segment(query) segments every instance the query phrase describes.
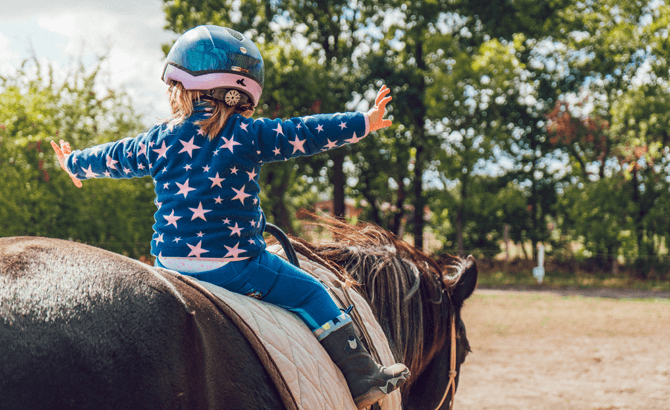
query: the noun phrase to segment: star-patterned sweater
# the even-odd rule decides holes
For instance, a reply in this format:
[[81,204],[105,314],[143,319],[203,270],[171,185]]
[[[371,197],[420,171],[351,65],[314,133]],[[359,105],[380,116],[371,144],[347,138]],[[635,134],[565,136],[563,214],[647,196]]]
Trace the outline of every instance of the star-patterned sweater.
[[369,133],[369,121],[367,115],[355,112],[306,116],[285,121],[262,118],[248,119],[238,114],[232,115],[220,135],[210,141],[196,123],[206,118],[211,109],[207,102],[200,102],[188,120],[172,129],[168,124],[160,124],[135,137],[72,152],[66,159],[67,169],[80,179],[101,178],[125,178],[151,176],[155,185],[156,207],[152,252],[153,256],[189,258],[210,261],[237,261],[256,256],[264,250],[266,245],[262,235],[265,227],[265,218],[260,205],[258,177],[262,163],[286,160],[293,157],[310,155],[359,141]]

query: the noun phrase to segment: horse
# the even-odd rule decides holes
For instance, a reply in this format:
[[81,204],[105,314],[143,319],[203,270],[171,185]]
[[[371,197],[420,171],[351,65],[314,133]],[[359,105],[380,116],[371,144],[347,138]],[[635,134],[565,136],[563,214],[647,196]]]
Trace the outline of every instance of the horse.
[[[207,296],[187,282],[133,259],[84,244],[58,239],[34,237],[0,237],[0,409],[107,409],[132,408],[159,409],[284,409],[280,394],[248,341],[226,315],[222,314]],[[354,227],[335,221],[330,227],[336,240],[313,244],[298,238],[291,238],[297,251],[349,277],[368,300],[387,337],[395,359],[406,364],[413,375],[401,388],[403,409],[448,409],[456,389],[460,367],[470,349],[460,312],[465,300],[473,293],[478,278],[475,259],[448,256],[440,263],[376,226]]]

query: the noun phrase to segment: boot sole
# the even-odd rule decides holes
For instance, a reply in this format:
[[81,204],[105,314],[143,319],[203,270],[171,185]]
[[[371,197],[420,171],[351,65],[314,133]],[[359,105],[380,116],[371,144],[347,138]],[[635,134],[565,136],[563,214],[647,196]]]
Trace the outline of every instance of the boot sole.
[[388,380],[386,385],[382,387],[374,387],[367,392],[359,396],[354,399],[356,405],[359,410],[367,408],[376,403],[384,397],[401,386],[407,379],[411,375],[408,369],[396,377]]

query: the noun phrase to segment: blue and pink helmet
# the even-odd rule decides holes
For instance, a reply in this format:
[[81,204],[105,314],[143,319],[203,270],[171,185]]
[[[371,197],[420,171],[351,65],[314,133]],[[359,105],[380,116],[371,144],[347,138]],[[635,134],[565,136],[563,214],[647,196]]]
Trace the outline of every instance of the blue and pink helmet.
[[262,93],[264,78],[264,64],[260,52],[253,42],[237,31],[223,27],[211,25],[202,25],[189,30],[179,37],[169,52],[163,74],[162,80],[167,83],[171,80],[180,81],[186,90],[201,90],[212,98],[223,100],[230,106],[240,105],[251,102],[256,107]]

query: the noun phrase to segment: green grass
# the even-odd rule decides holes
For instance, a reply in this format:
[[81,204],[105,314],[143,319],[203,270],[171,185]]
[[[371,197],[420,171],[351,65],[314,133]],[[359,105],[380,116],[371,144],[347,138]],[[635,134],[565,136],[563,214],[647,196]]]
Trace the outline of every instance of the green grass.
[[502,287],[517,286],[541,289],[576,288],[586,289],[593,288],[630,289],[666,292],[670,291],[670,280],[659,280],[655,279],[641,280],[623,274],[615,276],[611,274],[599,273],[601,274],[574,272],[565,272],[545,270],[545,276],[542,284],[538,284],[531,271],[524,269],[520,270],[511,268],[506,271],[499,269],[493,269],[489,270],[480,268],[479,278],[478,282],[480,286],[495,287]]

